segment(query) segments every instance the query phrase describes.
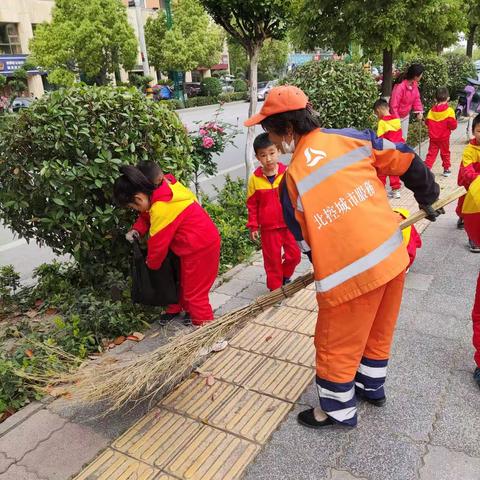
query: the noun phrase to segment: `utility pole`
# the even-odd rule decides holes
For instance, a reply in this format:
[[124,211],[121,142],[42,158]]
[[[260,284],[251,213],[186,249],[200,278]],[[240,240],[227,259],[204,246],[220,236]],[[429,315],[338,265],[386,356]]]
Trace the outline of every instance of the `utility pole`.
[[[177,71],[172,71],[171,76],[173,77],[174,85],[174,97],[184,103],[183,92],[183,85],[180,79],[182,73]],[[166,13],[167,29],[170,30],[173,28],[173,21],[171,7],[171,0],[165,0],[165,9]]]
[[150,70],[146,46],[142,13],[140,2],[142,0],[134,0],[136,17],[137,26],[140,46],[140,50],[142,61],[144,76],[150,76]]

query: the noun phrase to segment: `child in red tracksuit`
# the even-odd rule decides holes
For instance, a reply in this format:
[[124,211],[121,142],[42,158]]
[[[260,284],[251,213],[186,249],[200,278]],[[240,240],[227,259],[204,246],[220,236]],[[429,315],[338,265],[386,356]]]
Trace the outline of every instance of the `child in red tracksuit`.
[[[374,112],[378,119],[377,134],[378,137],[387,139],[394,143],[405,143],[402,133],[401,123],[400,118],[390,114],[389,104],[385,99],[380,99],[375,102],[373,106]],[[391,193],[389,193],[389,197],[397,199],[400,199],[401,182],[399,176],[389,176],[390,181]],[[385,187],[387,176],[383,175],[378,176]]]
[[[474,138],[465,149],[463,155],[458,178],[458,184],[467,188],[467,194],[463,197],[460,200],[457,212],[464,221],[464,226],[470,240],[471,244],[480,245],[480,114],[474,118],[472,130]],[[480,273],[477,279],[476,293],[472,312],[473,332],[473,345],[475,349],[474,359],[476,364],[476,368],[474,372],[474,379],[480,388]]]
[[454,110],[448,105],[449,97],[449,90],[445,87],[439,87],[436,92],[436,104],[430,110],[425,121],[428,129],[430,142],[428,152],[424,163],[431,169],[436,160],[439,149],[442,162],[443,170],[443,176],[447,177],[451,174],[450,149],[450,138],[451,132],[457,128],[457,122]]
[[[280,154],[278,147],[269,140],[267,132],[256,137],[254,144],[255,156],[261,164],[249,178],[247,198],[248,220],[247,226],[250,230],[250,236],[252,240],[257,241],[261,235],[261,243],[268,288],[274,290],[289,282],[292,275],[301,258],[301,254],[293,236],[284,223],[282,208],[279,199],[278,188],[286,168],[284,164],[277,162]],[[284,253],[282,258],[282,247]]]
[[183,310],[189,312],[193,325],[199,326],[214,319],[212,308],[209,302],[209,292],[218,272],[220,252],[220,237],[216,227],[206,212],[198,203],[193,193],[179,182],[172,175],[158,176],[158,186],[144,175],[141,170],[133,166],[125,166],[121,168],[122,176],[114,183],[114,198],[118,205],[140,211],[140,217],[133,228],[138,233],[128,232],[132,236],[145,234],[149,231],[148,249],[146,262],[148,267],[154,270],[159,269],[170,248],[180,259],[180,300],[178,305],[169,307],[169,312],[173,315]]
[[[413,225],[412,225],[402,230],[403,240],[405,246],[406,246],[410,261],[406,271],[408,272],[416,257],[416,253],[417,249],[421,247],[422,243],[421,238],[417,231]],[[399,216],[399,220],[400,222],[406,219],[410,216],[410,212],[408,210],[401,208],[395,208],[393,209]]]

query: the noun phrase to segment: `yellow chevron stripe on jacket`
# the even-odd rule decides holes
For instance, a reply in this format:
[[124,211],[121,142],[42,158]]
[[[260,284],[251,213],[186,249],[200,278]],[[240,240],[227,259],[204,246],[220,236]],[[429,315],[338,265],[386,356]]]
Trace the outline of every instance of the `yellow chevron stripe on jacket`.
[[446,110],[435,112],[431,110],[429,111],[427,116],[427,120],[431,120],[439,122],[445,120],[450,117],[455,118],[455,114],[454,110],[450,107],[449,106]]
[[462,213],[471,214],[480,213],[480,177],[478,177],[470,184],[462,206]]
[[151,237],[172,223],[185,209],[196,201],[196,198],[192,191],[191,191],[179,182],[168,184],[172,192],[172,197],[168,202],[162,201],[155,201],[151,207],[150,212],[150,235]]
[[397,131],[401,129],[401,122],[399,118],[396,118],[388,120],[381,119],[378,121],[377,132],[377,136],[380,137],[384,135],[388,132],[395,131]]
[[284,173],[280,173],[282,174],[278,174],[273,183],[273,184],[266,178],[263,176],[258,176],[254,174],[250,177],[247,193],[247,199],[251,197],[257,190],[269,190],[273,189],[278,188],[280,184],[283,177]]
[[[403,242],[406,245],[408,245],[410,241],[411,233],[412,229],[411,226],[408,227],[402,230]],[[405,219],[407,219],[410,215],[410,214],[409,210],[401,208],[393,208],[394,212],[398,213]]]

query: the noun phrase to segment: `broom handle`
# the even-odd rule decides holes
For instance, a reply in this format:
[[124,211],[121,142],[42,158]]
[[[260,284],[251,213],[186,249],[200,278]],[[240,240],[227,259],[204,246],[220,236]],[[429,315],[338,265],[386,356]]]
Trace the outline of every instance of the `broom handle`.
[[[443,207],[454,201],[467,193],[464,187],[458,187],[447,195],[438,199],[432,206],[435,210]],[[400,227],[402,230],[425,218],[427,213],[421,209],[414,214],[409,217],[400,223]]]

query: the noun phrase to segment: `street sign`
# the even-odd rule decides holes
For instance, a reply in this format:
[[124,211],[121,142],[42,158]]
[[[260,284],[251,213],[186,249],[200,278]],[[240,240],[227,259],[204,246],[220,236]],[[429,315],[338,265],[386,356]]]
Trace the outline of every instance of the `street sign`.
[[[0,74],[8,76],[12,75],[18,69],[23,67],[26,61],[27,55],[22,55],[16,54],[18,55],[0,55]],[[27,72],[32,73],[39,73],[41,74],[44,73],[36,69],[34,70],[30,70]]]

